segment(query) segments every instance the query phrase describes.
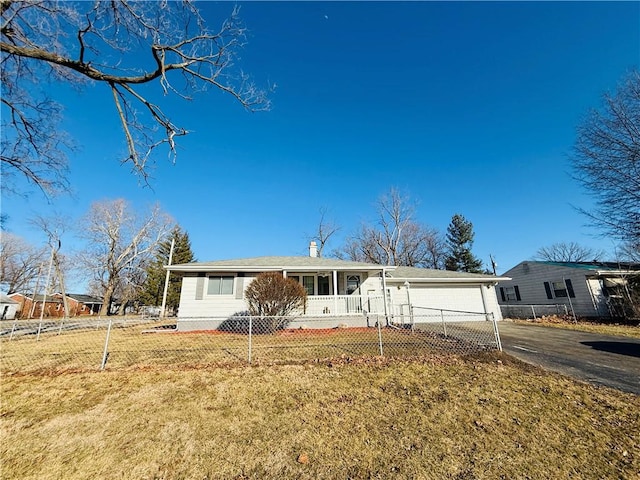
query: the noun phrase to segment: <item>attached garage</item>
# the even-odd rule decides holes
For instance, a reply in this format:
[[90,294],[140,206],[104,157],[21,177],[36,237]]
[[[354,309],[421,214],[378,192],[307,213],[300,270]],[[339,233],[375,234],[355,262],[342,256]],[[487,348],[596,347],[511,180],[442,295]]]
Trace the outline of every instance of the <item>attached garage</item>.
[[391,292],[394,304],[402,313],[406,313],[410,303],[415,317],[423,317],[425,321],[430,317],[440,316],[446,314],[449,319],[463,321],[484,320],[488,314],[497,320],[501,320],[500,310],[497,302],[495,287],[499,281],[505,279],[494,276],[415,268],[411,267],[396,267],[389,275],[387,282]]

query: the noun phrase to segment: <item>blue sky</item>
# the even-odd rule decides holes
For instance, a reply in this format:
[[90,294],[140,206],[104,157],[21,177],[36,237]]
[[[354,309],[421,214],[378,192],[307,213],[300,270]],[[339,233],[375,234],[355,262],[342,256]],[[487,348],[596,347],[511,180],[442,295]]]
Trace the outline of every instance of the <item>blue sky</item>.
[[[74,197],[59,198],[50,203],[36,192],[26,199],[2,198],[2,211],[10,216],[5,228],[38,244],[44,240],[25,218],[56,212],[78,219],[95,200],[126,198],[140,209],[157,201],[189,233],[196,258],[202,261],[265,255],[306,255],[308,235],[317,227],[320,207],[342,228],[328,248],[335,248],[364,221],[374,219],[374,202],[393,186],[417,201],[417,219],[444,232],[453,214],[461,213],[475,225],[474,253],[488,265],[490,253],[497,259],[499,274],[533,255],[538,248],[565,240],[613,253],[615,242],[600,236],[572,206],[588,208],[592,201],[571,178],[567,155],[575,138],[575,129],[590,108],[599,106],[602,93],[613,90],[623,75],[640,63],[640,2],[505,2],[483,3],[443,2],[279,2],[240,2],[242,18],[249,30],[248,43],[241,53],[242,68],[259,84],[277,83],[270,112],[248,113],[221,92],[211,91],[187,103],[168,97],[162,103],[175,122],[194,132],[180,141],[176,166],[158,156],[150,188],[141,187],[128,166],[119,165],[125,146],[108,90],[102,85],[89,86],[79,93],[57,85],[49,85],[50,94],[66,103],[64,127],[82,148],[70,160]],[[218,25],[233,4],[202,2],[203,16]],[[70,234],[64,248],[78,247]]]

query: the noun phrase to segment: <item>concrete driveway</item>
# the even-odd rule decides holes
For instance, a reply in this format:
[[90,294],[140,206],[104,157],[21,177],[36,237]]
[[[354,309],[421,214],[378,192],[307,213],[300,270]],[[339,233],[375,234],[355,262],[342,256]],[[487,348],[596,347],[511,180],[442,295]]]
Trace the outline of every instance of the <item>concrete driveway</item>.
[[503,350],[507,353],[523,361],[585,381],[598,385],[603,385],[640,395],[640,339],[625,337],[611,336],[533,325],[521,325],[506,321],[498,323]]

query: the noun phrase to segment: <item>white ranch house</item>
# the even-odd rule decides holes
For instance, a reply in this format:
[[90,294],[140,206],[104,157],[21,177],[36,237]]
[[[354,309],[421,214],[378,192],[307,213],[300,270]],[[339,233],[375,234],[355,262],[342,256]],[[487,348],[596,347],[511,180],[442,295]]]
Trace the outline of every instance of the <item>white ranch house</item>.
[[312,256],[315,251],[313,243],[310,248],[311,256],[273,256],[171,265],[164,268],[182,275],[182,283],[177,325],[177,329],[183,331],[216,329],[227,319],[236,315],[246,314],[247,308],[244,298],[244,290],[257,275],[263,272],[280,272],[283,276],[300,282],[307,291],[307,304],[305,310],[298,312],[290,328],[333,328],[339,326],[366,326],[380,318],[388,323],[438,321],[446,314],[447,321],[500,320],[501,316],[495,289],[498,281],[507,279],[496,276],[407,267],[395,267]]
[[500,283],[498,299],[503,309],[504,316],[533,316],[532,311],[546,312],[540,307],[557,305],[562,307],[562,312],[573,313],[578,317],[607,318],[621,316],[628,279],[632,276],[640,276],[640,264],[635,263],[523,261],[505,273],[510,279]]

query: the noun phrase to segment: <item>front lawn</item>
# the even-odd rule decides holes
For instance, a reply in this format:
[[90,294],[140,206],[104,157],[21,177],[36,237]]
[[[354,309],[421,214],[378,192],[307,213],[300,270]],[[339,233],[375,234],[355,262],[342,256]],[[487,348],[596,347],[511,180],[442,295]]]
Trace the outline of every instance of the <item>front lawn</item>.
[[104,372],[30,373],[3,375],[2,390],[0,458],[3,479],[199,479],[290,478],[302,479],[367,478],[456,479],[489,478],[635,478],[640,470],[640,397],[604,388],[598,388],[528,366],[504,354],[486,353],[472,356],[432,355],[420,359],[342,358],[290,365],[177,368],[169,366],[123,368]]

